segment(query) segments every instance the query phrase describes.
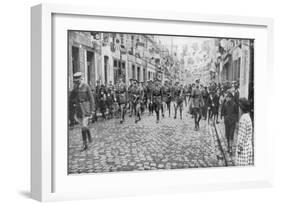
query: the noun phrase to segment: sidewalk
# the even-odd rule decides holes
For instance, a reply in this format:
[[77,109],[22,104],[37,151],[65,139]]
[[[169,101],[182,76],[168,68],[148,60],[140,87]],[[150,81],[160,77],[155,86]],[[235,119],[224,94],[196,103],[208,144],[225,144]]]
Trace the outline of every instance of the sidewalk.
[[227,161],[227,165],[230,166],[234,166],[234,160],[236,147],[237,137],[238,128],[236,127],[234,135],[234,138],[232,151],[232,155],[231,157],[227,151],[227,141],[225,137],[225,127],[223,119],[222,121],[221,119],[219,124],[214,124],[215,126],[216,132],[217,130],[218,137],[220,140],[225,157]]

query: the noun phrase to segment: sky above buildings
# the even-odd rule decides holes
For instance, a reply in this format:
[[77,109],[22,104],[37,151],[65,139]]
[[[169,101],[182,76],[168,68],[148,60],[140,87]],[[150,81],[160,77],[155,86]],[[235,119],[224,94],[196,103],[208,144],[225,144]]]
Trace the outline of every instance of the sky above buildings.
[[175,50],[176,45],[178,48],[177,52],[181,52],[183,50],[184,46],[188,46],[189,50],[190,49],[193,43],[197,43],[200,49],[201,47],[201,43],[202,45],[203,41],[208,40],[215,39],[213,38],[193,37],[187,37],[169,36],[157,36],[158,38],[161,42],[161,44],[165,45],[170,51],[172,47],[173,44],[173,50]]

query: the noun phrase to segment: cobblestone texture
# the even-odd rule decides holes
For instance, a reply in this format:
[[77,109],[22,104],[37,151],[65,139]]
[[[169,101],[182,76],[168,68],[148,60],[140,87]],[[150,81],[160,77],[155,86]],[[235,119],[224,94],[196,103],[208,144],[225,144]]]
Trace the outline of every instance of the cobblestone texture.
[[145,170],[193,168],[224,166],[223,161],[219,159],[220,152],[217,146],[216,138],[209,125],[203,120],[201,122],[199,131],[194,130],[193,120],[184,108],[183,119],[174,119],[172,114],[169,118],[166,111],[165,118],[161,118],[160,123],[156,124],[156,117],[143,113],[142,120],[135,124],[134,117],[129,118],[127,115],[124,124],[120,124],[118,119],[100,121],[91,125],[91,132],[93,140],[87,151],[81,152],[82,140],[79,128],[76,127],[69,130],[68,167],[68,174],[83,173],[94,173],[105,172]]

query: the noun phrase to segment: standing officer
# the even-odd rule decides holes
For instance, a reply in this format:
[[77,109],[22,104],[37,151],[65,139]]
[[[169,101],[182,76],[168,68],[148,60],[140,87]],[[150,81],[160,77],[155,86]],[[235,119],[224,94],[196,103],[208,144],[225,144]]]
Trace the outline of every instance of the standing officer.
[[162,92],[163,98],[162,100],[163,102],[161,106],[162,117],[164,117],[164,104],[168,105],[167,106],[167,107],[169,114],[169,118],[170,116],[170,110],[171,110],[170,108],[172,95],[172,91],[170,86],[167,80],[164,82],[164,86],[162,88]]
[[127,89],[125,84],[122,79],[123,78],[120,78],[116,86],[115,93],[116,99],[117,101],[121,112],[120,113],[120,123],[122,124],[124,122],[125,118],[125,111],[127,103],[127,98],[128,94],[127,93]]
[[156,78],[155,80],[155,84],[152,90],[152,96],[153,106],[155,110],[156,114],[156,123],[159,123],[159,116],[160,110],[162,103],[162,93],[161,82],[160,84],[161,80]]
[[71,92],[71,97],[75,103],[75,118],[76,120],[79,124],[81,128],[83,145],[81,151],[87,150],[88,148],[88,142],[91,143],[92,139],[91,134],[89,128],[89,122],[91,118],[92,114],[95,109],[95,104],[93,95],[90,88],[88,84],[82,81],[82,72],[78,72],[73,75],[73,79],[74,87],[72,91]]

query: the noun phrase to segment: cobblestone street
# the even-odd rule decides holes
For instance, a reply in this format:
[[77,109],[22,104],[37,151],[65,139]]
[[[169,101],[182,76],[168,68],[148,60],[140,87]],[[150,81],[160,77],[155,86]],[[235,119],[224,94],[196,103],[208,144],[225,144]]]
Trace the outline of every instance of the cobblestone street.
[[81,152],[82,140],[80,131],[77,126],[69,130],[68,170],[69,174],[84,173],[112,172],[117,171],[149,170],[162,169],[175,169],[188,168],[209,167],[224,166],[224,162],[219,158],[220,152],[218,148],[213,130],[204,120],[201,120],[199,132],[194,130],[194,121],[184,107],[183,118],[181,121],[178,114],[178,119],[173,119],[173,109],[170,118],[166,112],[164,118],[161,117],[160,123],[156,124],[156,115],[149,116],[147,112],[143,113],[142,120],[135,124],[134,118],[127,115],[124,123],[120,125],[119,119],[101,120],[91,125],[91,132],[93,140],[87,151]]

